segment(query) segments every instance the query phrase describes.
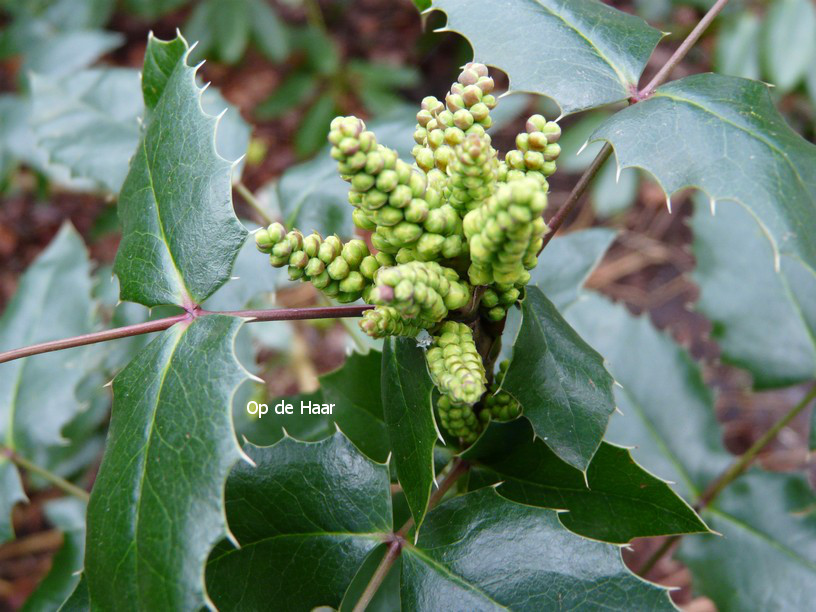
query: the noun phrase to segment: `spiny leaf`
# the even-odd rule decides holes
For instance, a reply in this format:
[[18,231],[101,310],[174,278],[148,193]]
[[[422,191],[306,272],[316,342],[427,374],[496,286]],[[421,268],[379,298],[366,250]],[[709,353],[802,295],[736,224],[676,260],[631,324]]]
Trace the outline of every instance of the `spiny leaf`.
[[448,21],[445,30],[456,31],[466,37],[474,49],[475,61],[494,66],[506,72],[510,80],[510,90],[541,94],[552,98],[561,108],[564,115],[627,99],[632,95],[648,60],[662,35],[639,18],[619,11],[596,0],[503,0],[491,2],[470,2],[466,0],[433,0],[433,7],[447,13]]
[[715,216],[711,217],[707,204],[696,197],[692,226],[694,234],[693,250],[697,263],[693,278],[700,288],[700,298],[696,306],[713,324],[712,337],[718,341],[724,360],[752,372],[755,387],[762,388],[786,386],[816,378],[816,275],[793,257],[781,256],[779,271],[775,271],[772,247],[757,221],[744,209],[731,202],[720,205]]
[[382,358],[382,402],[389,441],[397,474],[418,530],[427,510],[434,477],[433,452],[435,442],[439,434],[435,424],[431,402],[432,382],[427,370],[424,352],[417,344],[415,339],[391,337],[385,342]]
[[810,608],[816,596],[816,497],[806,479],[802,475],[769,473],[755,469],[732,483],[704,513],[705,518],[722,537],[713,535],[684,538],[677,555],[692,571],[695,588],[713,600],[718,610],[725,612],[753,609],[776,610],[802,610]]
[[687,186],[698,187],[707,193],[712,202],[734,200],[745,206],[758,221],[773,243],[775,252],[795,256],[816,271],[816,201],[816,146],[806,141],[789,127],[774,107],[767,87],[761,83],[713,74],[703,74],[689,77],[661,86],[649,99],[616,113],[594,133],[593,139],[605,139],[613,144],[621,167],[641,167],[649,171],[669,195]]
[[402,555],[402,605],[405,610],[419,611],[447,609],[468,610],[569,610],[578,609],[673,610],[667,590],[639,579],[623,565],[618,547],[582,538],[566,530],[560,523],[555,511],[515,503],[500,497],[494,489],[488,488],[451,499],[429,513],[416,545],[406,545]]
[[245,239],[246,231],[236,218],[232,208],[230,178],[231,164],[217,154],[215,147],[216,118],[204,114],[200,104],[201,92],[195,83],[195,70],[186,63],[188,48],[182,37],[165,43],[151,38],[148,43],[143,74],[143,88],[148,111],[144,132],[120,195],[119,212],[123,227],[123,236],[113,269],[121,281],[121,298],[149,306],[175,304],[187,307],[201,303],[229,278],[233,263]]
[[139,140],[139,129],[137,119],[142,114],[143,106],[139,96],[139,80],[137,70],[108,68],[81,71],[59,79],[42,77],[36,74],[31,76],[31,92],[33,104],[31,123],[39,145],[47,152],[51,162],[67,167],[76,177],[88,178],[112,193],[118,193],[127,172],[127,164]]
[[[48,247],[35,261],[21,278],[18,289],[0,319],[0,350],[8,350],[55,339],[84,334],[91,331],[92,312],[90,264],[83,241],[70,224],[65,224]],[[85,347],[68,351],[43,354],[0,364],[0,445],[18,452],[35,463],[44,463],[48,456],[48,448],[65,444],[61,429],[81,410],[75,389],[86,372],[84,358],[87,353]],[[0,542],[12,536],[9,513],[15,502],[25,500],[16,470],[4,456],[0,455],[0,487],[5,495],[0,496]]]
[[616,231],[605,228],[592,228],[555,237],[539,257],[539,264],[531,273],[531,279],[529,284],[537,286],[558,309],[563,309],[577,299],[580,290],[591,273],[598,265],[615,238]]
[[629,450],[603,442],[588,467],[586,477],[578,470],[560,460],[543,442],[535,437],[529,423],[522,418],[508,423],[491,422],[478,441],[461,455],[467,460],[478,464],[471,472],[468,484],[470,489],[501,482],[497,490],[504,497],[524,504],[569,511],[558,516],[565,527],[578,534],[606,542],[624,544],[638,537],[707,532],[706,526],[689,506],[671,490],[667,483],[653,476],[634,462]]
[[[338,428],[363,452],[374,460],[385,462],[390,452],[384,418],[380,383],[382,357],[380,352],[372,350],[365,354],[352,353],[340,369],[319,377],[320,387],[316,392],[263,401],[269,405],[269,412],[261,418],[248,416],[244,407],[239,422],[238,432],[254,444],[269,444],[277,442],[284,436],[283,431],[300,440],[315,441],[331,436]],[[301,403],[334,404],[331,414],[301,414]],[[274,414],[274,406],[282,401],[292,405],[294,414],[290,415]]]
[[235,548],[225,542],[213,553],[207,567],[207,585],[215,604],[221,609],[245,608],[266,609],[272,601],[278,609],[311,609],[319,605],[338,606],[359,565],[392,529],[389,470],[386,465],[375,463],[359,452],[343,434],[338,432],[328,439],[314,443],[303,443],[287,437],[271,447],[246,446],[245,450],[257,466],[238,464],[230,475],[226,491],[229,526],[242,547]]
[[587,293],[566,311],[565,316],[589,343],[604,354],[610,370],[621,387],[615,386],[615,398],[622,414],[616,414],[611,420],[605,440],[632,448],[631,452],[636,461],[661,478],[672,481],[679,492],[688,500],[695,499],[704,488],[730,464],[731,457],[722,445],[720,428],[714,415],[712,394],[705,384],[699,367],[685,350],[678,346],[671,338],[655,329],[647,318],[634,316],[622,305],[614,304],[597,294]]
[[196,609],[207,604],[202,570],[212,545],[228,533],[223,508],[223,487],[230,469],[241,454],[232,430],[230,410],[232,394],[246,374],[233,355],[233,342],[243,320],[221,315],[209,315],[169,328],[153,341],[113,380],[114,405],[107,446],[89,503],[87,548],[85,567],[92,606],[111,609]]
[[521,328],[513,346],[513,355],[502,388],[518,400],[522,407],[523,416],[531,422],[535,434],[564,461],[582,471],[586,470],[602,439],[615,404],[612,389],[613,380],[605,368],[602,357],[589,346],[565,321],[554,306],[537,288],[528,287],[527,296],[523,304],[523,316]]

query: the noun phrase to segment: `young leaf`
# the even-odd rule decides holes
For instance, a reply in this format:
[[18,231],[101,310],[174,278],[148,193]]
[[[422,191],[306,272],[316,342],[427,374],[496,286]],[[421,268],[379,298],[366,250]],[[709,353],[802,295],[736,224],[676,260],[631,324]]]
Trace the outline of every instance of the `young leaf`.
[[692,571],[695,588],[712,600],[719,610],[802,610],[810,608],[816,597],[816,537],[816,497],[806,479],[802,475],[770,473],[754,470],[741,477],[724,490],[713,505],[704,512],[705,518],[722,537],[713,535],[684,538],[676,556]]
[[731,456],[723,447],[720,428],[714,415],[711,391],[706,387],[699,367],[685,350],[678,346],[671,338],[655,329],[647,318],[632,316],[623,305],[617,305],[600,296],[589,293],[566,310],[566,317],[579,333],[594,347],[603,353],[616,380],[622,387],[615,387],[615,396],[622,415],[616,414],[611,420],[606,440],[632,448],[631,454],[637,462],[659,477],[676,483],[675,488],[687,499],[693,499],[731,463]]
[[386,465],[375,463],[360,453],[341,432],[317,443],[304,443],[287,437],[269,448],[246,445],[245,450],[257,466],[238,464],[230,475],[226,492],[229,526],[241,546],[237,549],[225,542],[214,551],[207,565],[207,587],[218,609],[265,609],[273,602],[277,609],[310,609],[321,605],[337,607],[348,585],[367,556],[392,530],[389,470]]
[[590,274],[597,266],[615,238],[616,231],[605,228],[591,228],[556,237],[540,255],[540,264],[532,271],[530,284],[538,287],[557,308],[562,310],[577,299],[580,291]]
[[435,424],[431,402],[432,382],[427,370],[424,352],[417,344],[415,339],[400,337],[390,337],[384,344],[382,359],[382,403],[389,440],[397,475],[418,529],[426,513],[434,477],[433,452],[435,442],[439,434]]
[[563,462],[539,439],[535,437],[529,423],[522,418],[508,423],[492,422],[476,443],[462,454],[463,458],[478,465],[471,472],[468,485],[471,490],[488,484],[502,483],[497,490],[504,497],[524,504],[569,511],[558,515],[562,524],[575,533],[606,542],[624,544],[638,537],[707,532],[706,526],[691,508],[671,490],[667,483],[653,476],[634,462],[629,450],[603,442],[587,468],[586,479],[581,471]]
[[713,74],[703,74],[685,78],[660,87],[650,98],[616,113],[592,137],[607,140],[612,144],[622,167],[638,166],[648,170],[669,195],[686,186],[695,186],[705,191],[713,201],[734,200],[751,210],[773,242],[775,253],[790,254],[816,270],[816,234],[808,229],[816,226],[816,146],[807,142],[787,125],[774,107],[767,87],[761,83]]
[[503,383],[503,389],[517,399],[522,406],[523,416],[531,422],[535,434],[565,462],[584,472],[601,442],[611,414],[615,408],[612,386],[613,380],[604,366],[603,358],[588,345],[568,324],[549,300],[537,288],[529,287],[522,308],[523,315],[522,325],[513,347],[513,356]]
[[23,611],[48,610],[56,610],[73,592],[79,582],[78,572],[82,569],[85,541],[85,523],[86,503],[73,498],[63,498],[49,501],[44,508],[48,521],[63,533],[63,545],[54,556],[50,571],[23,605]]
[[781,256],[779,272],[775,271],[772,247],[757,221],[744,209],[729,201],[718,206],[715,217],[711,217],[707,202],[697,197],[691,225],[694,233],[693,250],[697,263],[693,278],[700,288],[700,298],[696,306],[713,324],[712,336],[719,344],[725,361],[746,369],[753,375],[755,388],[763,388],[786,386],[816,378],[816,275],[792,257]]
[[761,36],[762,61],[765,72],[772,82],[778,86],[783,93],[789,91],[801,81],[816,56],[816,10],[810,0],[774,0],[764,20]]
[[246,375],[233,354],[233,343],[243,320],[221,315],[209,315],[169,328],[146,347],[114,380],[114,405],[107,446],[89,503],[87,548],[85,566],[92,606],[112,609],[145,608],[196,609],[207,604],[202,571],[212,545],[228,533],[223,509],[224,481],[241,454],[232,430],[230,410],[233,392]]
[[406,545],[402,555],[402,608],[417,611],[448,609],[471,610],[523,609],[528,610],[565,609],[674,610],[666,589],[641,580],[623,565],[618,547],[582,538],[568,531],[561,525],[555,511],[515,503],[501,497],[490,487],[445,502],[429,514],[416,546]]
[[215,146],[217,119],[203,113],[200,102],[201,92],[195,83],[195,69],[187,65],[188,44],[181,38],[165,43],[150,37],[143,74],[143,90],[148,111],[142,140],[133,159],[119,199],[119,211],[124,233],[113,267],[121,283],[121,298],[146,305],[175,304],[187,307],[201,303],[229,278],[233,263],[245,239],[246,231],[236,218],[232,208],[230,176],[232,164],[217,154]]
[[645,65],[662,34],[639,18],[619,11],[596,0],[574,0],[568,3],[558,0],[504,0],[500,3],[490,2],[475,3],[462,0],[434,0],[433,7],[447,13],[448,21],[445,30],[456,31],[466,37],[474,49],[475,61],[495,66],[507,73],[510,80],[510,90],[536,93],[552,98],[561,108],[564,115],[628,99],[636,87]]
[[51,162],[67,167],[74,176],[90,179],[111,193],[118,193],[127,172],[128,162],[139,140],[139,128],[137,120],[143,111],[138,73],[130,69],[107,68],[81,71],[62,78],[43,77],[35,74],[30,79],[32,102],[31,123],[39,145],[47,152]]
[[[38,257],[21,278],[17,291],[0,318],[0,350],[8,350],[42,342],[91,332],[93,303],[91,297],[90,263],[83,241],[71,225],[66,223],[45,251]],[[48,448],[65,444],[61,430],[81,409],[75,390],[87,371],[84,361],[87,349],[78,348],[63,352],[48,353],[0,364],[0,445],[17,452],[35,463],[42,463],[47,456]],[[9,519],[11,507],[17,502],[25,499],[16,469],[4,455],[0,454],[0,516],[0,543],[12,535]]]

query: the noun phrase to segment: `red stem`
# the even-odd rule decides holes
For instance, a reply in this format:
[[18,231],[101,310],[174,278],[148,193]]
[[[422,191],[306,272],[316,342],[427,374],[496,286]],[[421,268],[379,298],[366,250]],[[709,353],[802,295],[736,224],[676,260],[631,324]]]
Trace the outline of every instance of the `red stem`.
[[214,312],[201,310],[137,324],[87,334],[70,338],[46,342],[26,347],[14,349],[0,353],[0,363],[44,353],[72,348],[127,337],[165,330],[177,323],[212,314],[219,314],[247,318],[249,322],[272,321],[283,321],[351,317],[358,317],[373,306],[351,306],[257,310],[249,310]]

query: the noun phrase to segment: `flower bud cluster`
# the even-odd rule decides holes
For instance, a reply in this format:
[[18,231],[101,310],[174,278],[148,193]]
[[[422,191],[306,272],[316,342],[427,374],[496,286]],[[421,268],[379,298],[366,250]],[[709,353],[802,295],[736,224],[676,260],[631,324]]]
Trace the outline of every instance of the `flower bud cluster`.
[[389,306],[377,306],[375,309],[366,311],[360,323],[360,328],[368,335],[374,338],[384,338],[390,336],[401,336],[414,337],[418,335],[423,328],[416,320],[406,319],[393,307]]
[[432,177],[400,160],[396,151],[378,144],[373,133],[365,130],[365,124],[357,117],[338,117],[332,122],[329,140],[332,145],[331,154],[337,161],[341,176],[352,185],[348,200],[356,209],[352,215],[356,226],[372,232],[372,245],[379,251],[394,255],[397,263],[455,258],[462,254],[465,248],[461,230],[461,219],[454,208],[445,202],[443,195],[445,183],[439,176]]
[[369,303],[393,307],[404,319],[415,320],[424,328],[428,328],[447,317],[449,311],[464,307],[470,299],[471,290],[467,283],[461,281],[455,270],[442,266],[435,262],[423,262],[416,261],[381,269],[375,277],[376,285],[369,295]]
[[444,173],[455,157],[454,147],[464,142],[466,136],[472,134],[483,135],[492,123],[489,113],[496,105],[496,99],[492,94],[494,87],[493,79],[488,76],[488,69],[484,64],[469,63],[465,67],[443,102],[432,96],[423,99],[417,118],[418,123],[414,135],[416,145],[412,151],[418,167],[430,173],[434,167]]
[[442,394],[446,396],[454,403],[472,405],[478,402],[486,389],[486,377],[482,360],[476,348],[471,328],[465,324],[453,321],[446,321],[437,332],[432,346],[427,352],[427,360],[432,378]]
[[524,178],[500,185],[495,195],[467,214],[463,223],[464,231],[469,243],[471,263],[468,273],[472,285],[488,285],[495,284],[508,289],[513,285],[525,286],[530,277],[528,270],[534,268],[537,262],[537,254],[541,246],[547,227],[541,215],[547,204],[547,196],[536,179]]
[[344,243],[335,235],[324,238],[316,232],[305,237],[297,230],[287,232],[281,223],[274,223],[255,232],[255,241],[259,250],[269,255],[271,265],[278,268],[288,266],[290,279],[309,281],[326,295],[342,303],[352,302],[368,295],[372,288],[374,276],[381,266],[378,256],[372,256],[364,240],[354,239]]
[[553,121],[548,122],[542,115],[537,114],[530,117],[526,123],[526,132],[516,135],[516,149],[507,152],[504,162],[499,171],[499,180],[506,182],[525,177],[535,178],[547,189],[547,177],[551,176],[556,170],[556,161],[562,151],[558,142],[561,135],[561,127]]
[[514,419],[521,413],[521,406],[507,391],[499,390],[506,374],[509,365],[509,361],[503,361],[500,365],[499,370],[484,402],[484,408],[479,414],[479,419],[485,422],[491,419],[499,421],[506,421]]
[[448,202],[462,214],[474,209],[491,196],[496,188],[498,169],[498,160],[496,152],[491,146],[491,139],[489,135],[473,133],[466,136],[465,140],[455,148],[455,156],[448,168],[449,179],[447,192]]
[[457,437],[461,438],[465,443],[469,444],[474,443],[482,429],[482,425],[476,415],[472,406],[465,404],[457,404],[451,401],[449,397],[442,395],[437,402],[437,408],[441,424],[444,430]]

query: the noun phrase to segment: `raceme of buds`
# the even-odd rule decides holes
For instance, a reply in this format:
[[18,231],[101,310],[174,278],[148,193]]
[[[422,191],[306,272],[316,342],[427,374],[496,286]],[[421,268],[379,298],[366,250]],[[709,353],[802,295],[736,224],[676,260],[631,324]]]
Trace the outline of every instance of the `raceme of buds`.
[[502,383],[507,371],[509,365],[509,361],[503,361],[493,383],[490,388],[489,392],[484,401],[484,409],[479,414],[479,418],[485,422],[491,418],[498,421],[507,421],[516,418],[521,412],[520,404],[507,392],[500,389]]
[[524,178],[500,186],[495,195],[491,197],[466,215],[463,222],[464,231],[469,243],[471,265],[468,271],[470,282],[475,285],[488,285],[494,283],[502,285],[525,285],[529,280],[529,269],[533,268],[547,228],[541,215],[547,204],[547,196],[535,179]]
[[453,404],[462,405],[473,405],[480,400],[486,389],[486,377],[483,363],[475,345],[472,330],[465,324],[447,320],[438,331],[431,348],[427,351],[426,356],[431,376],[442,395],[448,397]]
[[403,318],[397,310],[390,306],[377,306],[375,309],[366,311],[362,319],[359,324],[364,333],[374,338],[382,338],[390,336],[400,336],[415,337],[423,328],[416,321]]
[[448,396],[441,396],[437,403],[437,408],[441,424],[444,430],[457,437],[461,438],[465,443],[469,444],[474,443],[482,429],[482,425],[476,415],[472,406],[468,405],[462,405],[453,403]]
[[447,317],[449,311],[464,307],[471,298],[471,289],[468,284],[460,280],[455,270],[442,266],[435,262],[425,262],[414,261],[392,267],[380,269],[375,278],[376,285],[370,293],[369,300],[373,304],[391,306],[404,318],[415,319],[427,328]]
[[373,278],[381,264],[371,255],[364,241],[356,239],[343,243],[337,236],[321,237],[317,232],[305,237],[297,230],[287,232],[281,223],[273,223],[269,227],[258,230],[255,234],[256,245],[261,252],[268,253],[272,267],[287,267],[291,280],[299,279],[310,282],[328,296],[342,303],[352,302],[367,296],[373,285]]
[[348,197],[355,226],[367,233],[370,243],[357,239],[344,243],[336,236],[305,235],[276,223],[255,233],[256,244],[275,267],[288,267],[290,278],[304,280],[342,303],[359,299],[376,306],[360,319],[360,328],[371,337],[414,336],[427,329],[434,339],[426,355],[431,375],[441,394],[437,407],[442,428],[467,443],[473,442],[490,419],[515,419],[522,409],[512,396],[499,388],[508,366],[504,362],[487,394],[484,363],[473,339],[476,329],[481,347],[495,346],[496,326],[482,323],[502,321],[511,307],[522,300],[547,229],[542,214],[547,204],[548,178],[555,170],[561,127],[539,115],[530,116],[513,149],[501,160],[487,132],[491,125],[490,111],[495,107],[494,84],[484,64],[467,64],[443,100],[426,96],[417,115],[413,166],[400,159],[396,151],[380,144],[362,120],[355,117],[338,117],[331,122],[328,140],[341,177],[350,184]]

